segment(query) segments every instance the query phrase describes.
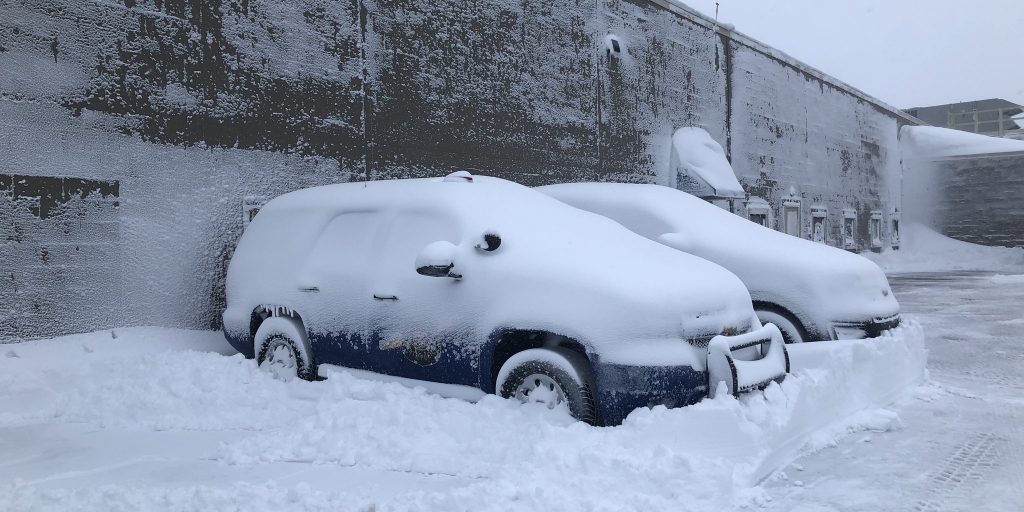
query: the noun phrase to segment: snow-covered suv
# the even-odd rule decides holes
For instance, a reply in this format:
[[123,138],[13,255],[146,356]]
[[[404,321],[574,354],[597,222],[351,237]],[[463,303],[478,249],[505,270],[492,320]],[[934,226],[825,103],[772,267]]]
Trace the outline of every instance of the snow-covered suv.
[[882,270],[867,258],[825,245],[778,232],[742,218],[685,192],[659,185],[603,183],[577,183],[542,187],[539,190],[572,206],[603,215],[650,239],[719,264],[739,276],[748,288],[761,321],[773,323],[780,328],[787,342],[875,337],[900,323],[899,305]]
[[237,350],[267,367],[312,380],[323,363],[480,393],[493,393],[554,406],[564,402],[576,418],[594,424],[617,424],[636,407],[660,404],[680,406],[692,403],[723,387],[734,394],[780,380],[788,371],[788,355],[777,327],[758,323],[745,287],[736,276],[714,264],[647,240],[605,218],[570,207],[529,188],[499,179],[456,173],[444,178],[383,181],[331,185],[295,191],[270,201],[251,222],[238,244],[228,270],[225,336]]

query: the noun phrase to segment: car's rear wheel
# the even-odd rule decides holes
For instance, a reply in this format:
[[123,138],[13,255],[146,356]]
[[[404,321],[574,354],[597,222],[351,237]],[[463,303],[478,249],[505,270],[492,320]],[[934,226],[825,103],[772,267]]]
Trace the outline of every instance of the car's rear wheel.
[[597,424],[597,413],[593,397],[594,389],[590,375],[589,364],[583,356],[569,350],[540,348],[525,350],[514,354],[502,365],[497,377],[495,388],[499,395],[505,398],[514,398],[523,403],[539,403],[551,409],[565,405],[574,418],[590,424]]
[[803,329],[797,324],[799,323],[787,315],[771,310],[756,310],[755,312],[759,320],[763,323],[773,323],[779,328],[786,344],[801,343],[807,341],[803,333]]
[[258,365],[262,369],[269,372],[277,378],[284,380],[290,380],[296,377],[307,380],[314,380],[316,373],[311,359],[307,336],[304,329],[299,320],[287,317],[272,317],[265,319],[258,329],[254,338],[254,351]]

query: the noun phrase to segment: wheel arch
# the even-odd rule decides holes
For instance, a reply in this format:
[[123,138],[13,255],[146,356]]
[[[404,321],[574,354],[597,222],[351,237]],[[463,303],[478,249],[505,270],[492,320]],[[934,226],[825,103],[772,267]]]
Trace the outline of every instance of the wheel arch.
[[513,355],[522,351],[535,348],[558,348],[572,352],[581,356],[588,366],[587,370],[593,375],[593,363],[588,345],[573,337],[542,329],[508,328],[499,328],[491,333],[480,357],[480,375],[479,380],[481,389],[488,393],[495,393],[495,381],[502,366]]
[[797,315],[787,308],[780,305],[774,302],[761,300],[756,300],[752,302],[755,313],[758,311],[766,311],[774,313],[784,317],[791,322],[798,331],[804,341],[810,341],[812,338],[805,322]]
[[250,317],[249,332],[250,342],[254,341],[256,333],[261,325],[267,318],[274,317],[286,317],[294,319],[305,329],[305,323],[299,313],[290,307],[271,304],[258,304],[252,311]]

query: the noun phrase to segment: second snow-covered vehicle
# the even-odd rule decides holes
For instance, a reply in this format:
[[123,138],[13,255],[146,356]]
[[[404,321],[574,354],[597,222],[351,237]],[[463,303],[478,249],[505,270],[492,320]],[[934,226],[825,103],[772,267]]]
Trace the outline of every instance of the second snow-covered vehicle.
[[875,337],[900,324],[899,305],[882,270],[867,258],[825,245],[778,232],[737,216],[690,194],[669,187],[654,185],[606,183],[577,183],[539,187],[540,191],[578,208],[603,215],[650,239],[719,264],[739,276],[748,288],[760,321],[773,323],[780,328],[787,342]]
[[237,350],[267,367],[311,379],[325,363],[391,376],[556,406],[563,402],[576,418],[594,424],[617,424],[634,408],[662,404],[676,407],[693,403],[724,386],[736,393],[765,385],[788,374],[788,357],[778,328],[758,323],[746,289],[737,277],[717,265],[644,239],[608,219],[570,207],[529,188],[496,178],[475,177],[461,171],[444,178],[338,184],[295,191],[268,202],[246,229],[231,260],[227,277],[227,308],[223,315],[226,337]]

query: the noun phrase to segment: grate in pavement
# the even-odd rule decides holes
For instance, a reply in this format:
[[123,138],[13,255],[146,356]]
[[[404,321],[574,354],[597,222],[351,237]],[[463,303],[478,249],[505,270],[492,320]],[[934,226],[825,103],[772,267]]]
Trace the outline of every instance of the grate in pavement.
[[969,439],[960,445],[942,465],[930,475],[931,487],[928,498],[917,501],[913,509],[917,512],[940,512],[956,509],[950,508],[952,503],[961,502],[968,497],[972,485],[983,481],[987,473],[997,466],[999,449],[1005,444],[1006,439],[991,433],[976,433]]

